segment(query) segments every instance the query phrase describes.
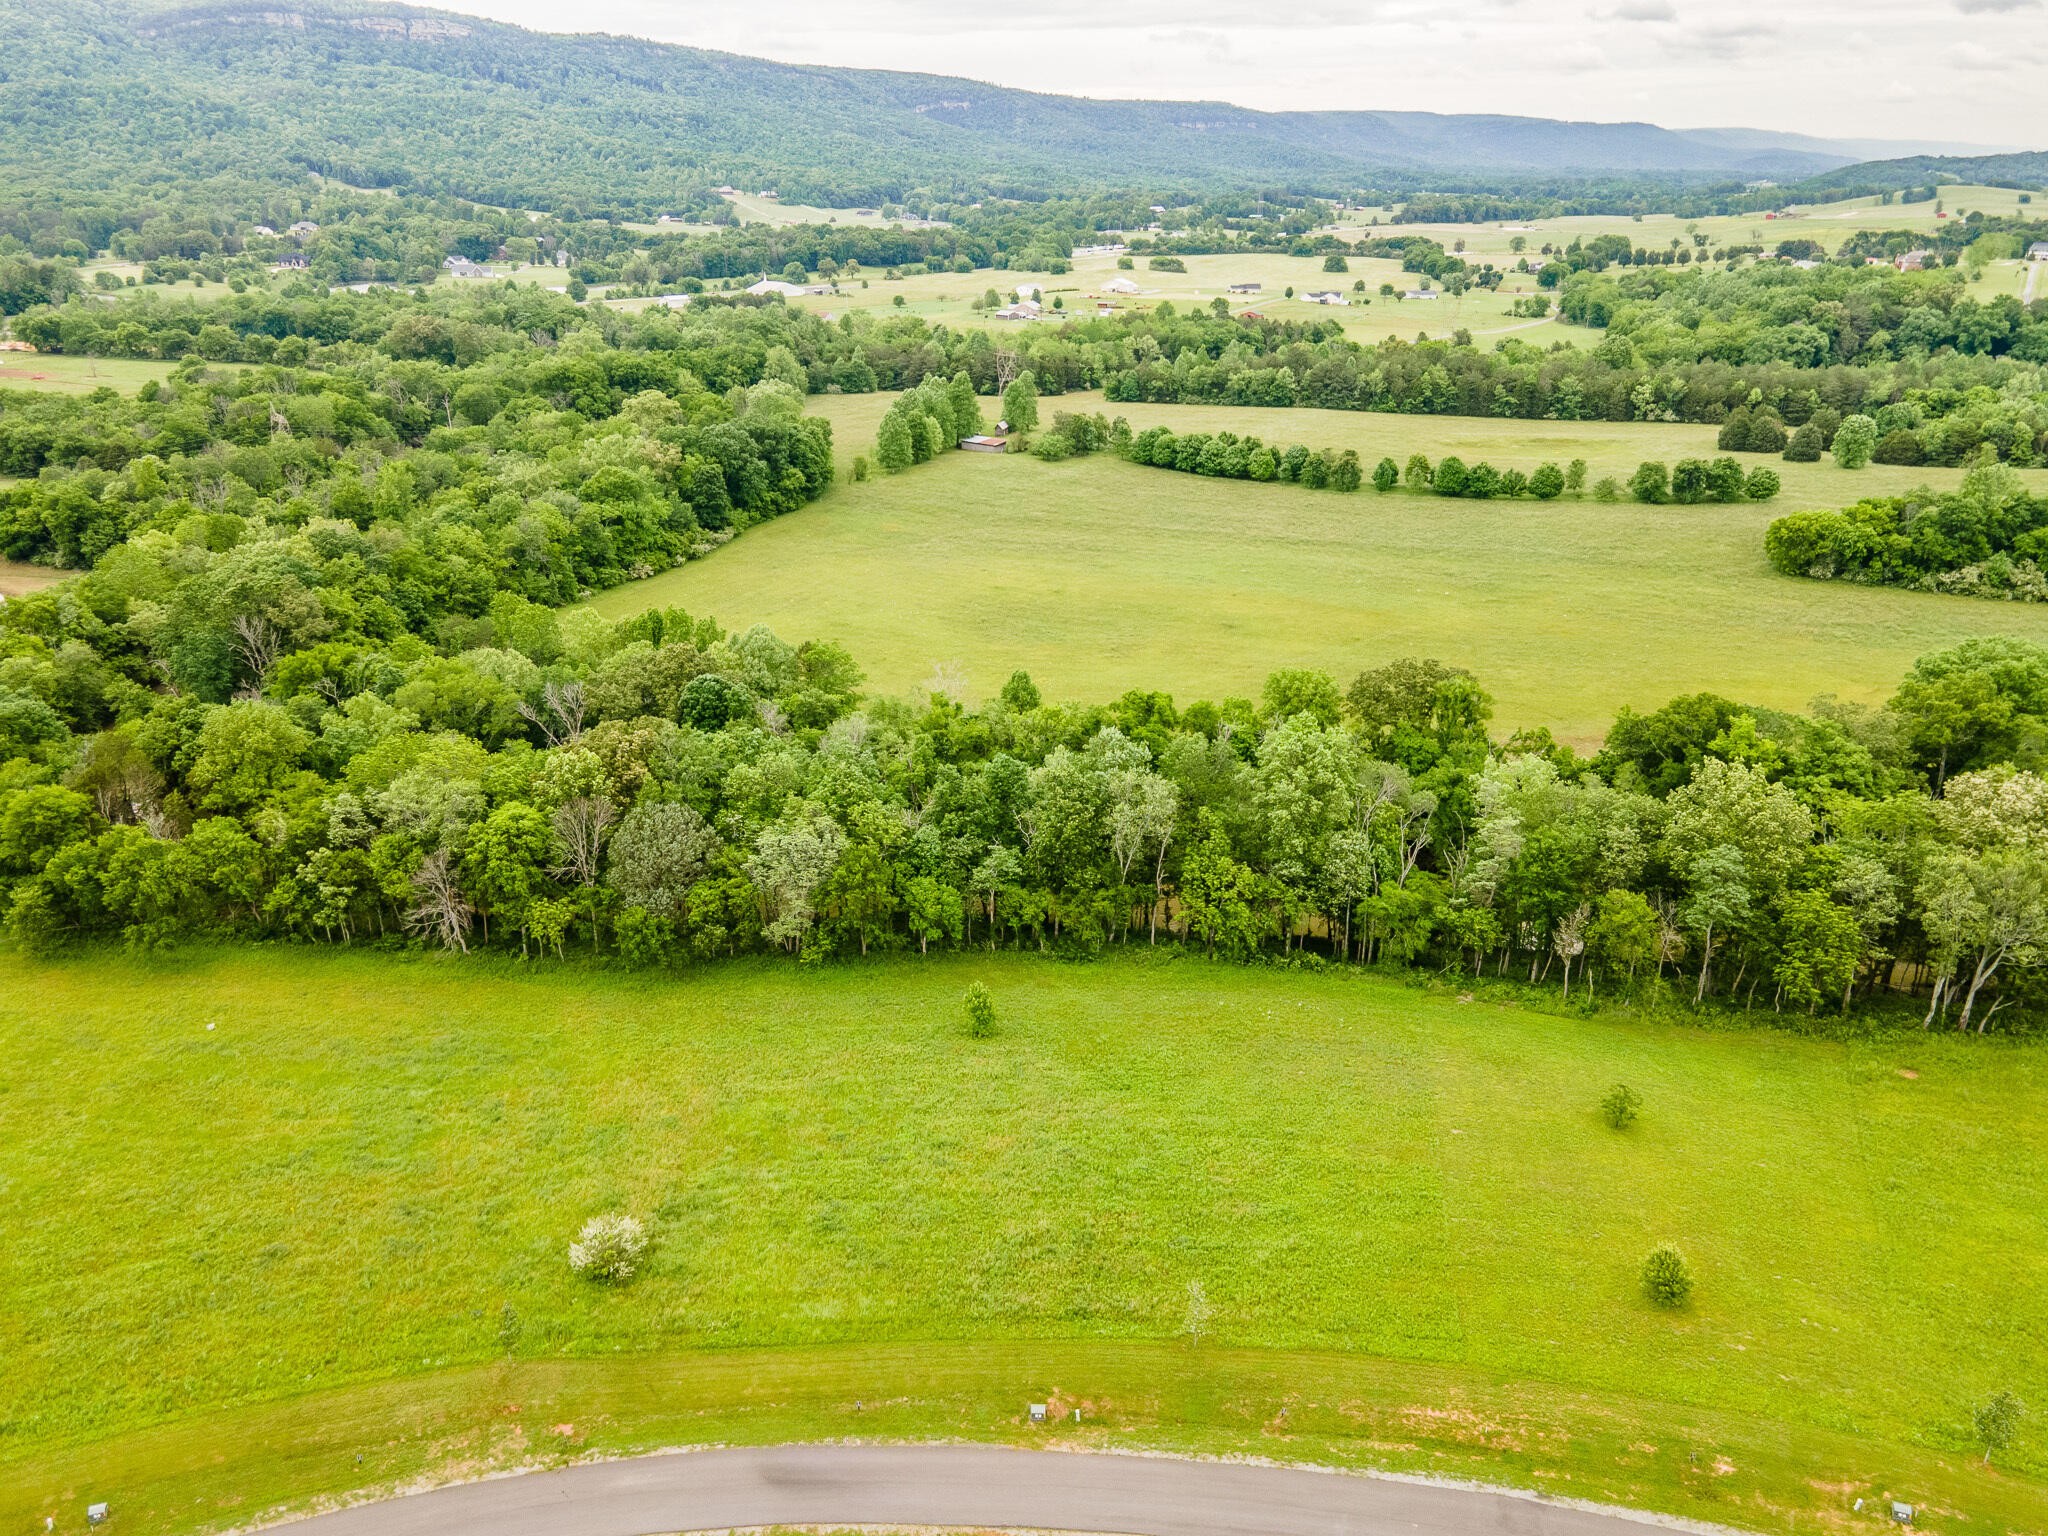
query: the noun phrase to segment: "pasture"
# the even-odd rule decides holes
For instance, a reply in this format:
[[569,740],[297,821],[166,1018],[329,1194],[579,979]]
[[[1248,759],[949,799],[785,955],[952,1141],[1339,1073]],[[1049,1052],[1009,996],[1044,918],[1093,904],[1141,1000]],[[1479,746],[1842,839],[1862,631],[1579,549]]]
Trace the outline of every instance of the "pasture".
[[[905,300],[900,311],[956,327],[979,327],[1002,333],[1059,322],[1050,305],[1059,298],[1065,314],[1092,317],[1099,298],[1108,298],[1124,312],[1143,312],[1169,301],[1182,311],[1223,298],[1237,312],[1252,309],[1276,319],[1338,321],[1350,338],[1369,345],[1392,335],[1411,339],[1419,332],[1444,337],[1462,326],[1479,338],[1513,334],[1546,346],[1556,339],[1580,344],[1598,334],[1554,321],[1531,321],[1508,314],[1514,298],[1538,292],[1532,275],[1511,273],[1498,292],[1474,290],[1460,297],[1412,300],[1382,296],[1379,286],[1390,282],[1404,294],[1422,281],[1389,259],[1350,258],[1346,274],[1324,273],[1321,258],[1255,253],[1182,257],[1186,273],[1151,270],[1140,255],[1130,271],[1117,269],[1115,256],[1078,256],[1069,274],[1049,275],[1007,271],[923,274],[892,279],[879,271],[841,278],[837,292],[789,300],[793,305],[833,315],[856,311],[897,313],[896,298]],[[1005,302],[1021,281],[1040,287],[1048,318],[1035,322],[1004,321],[972,306],[992,289]],[[1309,303],[1307,292],[1337,289],[1351,302],[1339,307]],[[1105,293],[1102,284],[1119,276],[1139,284],[1137,295]],[[1232,294],[1231,284],[1259,282],[1258,294]],[[1360,280],[1367,286],[1363,294],[1351,291]]]
[[[1181,701],[1255,693],[1276,666],[1318,666],[1341,678],[1401,656],[1429,656],[1472,668],[1495,695],[1503,727],[1546,725],[1580,746],[1598,742],[1621,704],[1652,709],[1678,694],[1708,688],[1750,703],[1797,710],[1821,692],[1878,703],[1917,656],[1977,634],[2019,634],[2048,644],[2048,608],[1802,581],[1773,574],[1762,556],[1762,530],[1782,512],[1957,480],[1959,471],[1769,463],[1786,477],[1786,492],[1768,505],[1653,507],[1590,500],[1465,502],[1403,492],[1342,495],[1189,476],[1100,457],[1062,462],[951,453],[901,475],[839,485],[813,506],[753,529],[708,558],[599,595],[591,605],[611,618],[670,604],[741,627],[763,621],[789,639],[830,638],[850,646],[880,692],[924,689],[939,665],[963,671],[970,696],[988,698],[1021,666],[1054,698],[1107,700],[1132,687],[1167,689]],[[1142,426],[1254,432],[1268,440],[1356,448],[1365,460],[1451,453],[1507,468],[1585,457],[1591,478],[1627,476],[1642,459],[1713,454],[1711,426],[1539,422],[1208,406],[1104,406],[1098,395],[1041,401],[1047,421],[1054,409],[1111,410]],[[841,467],[871,448],[886,395],[818,397],[809,407],[834,419]]]
[[2013,189],[1957,184],[1942,187],[1940,201],[1883,204],[1875,195],[1825,204],[1793,205],[1769,219],[1761,212],[1691,218],[1668,214],[1571,216],[1477,224],[1391,224],[1391,209],[1350,209],[1331,230],[1347,239],[1412,232],[1425,234],[1448,247],[1463,239],[1468,257],[1510,267],[1516,258],[1510,243],[1519,235],[1532,255],[1547,243],[1562,247],[1579,240],[1620,233],[1644,248],[1661,249],[1675,238],[1690,244],[1693,232],[1708,235],[1710,246],[1763,245],[1768,251],[1784,240],[1814,239],[1832,253],[1857,229],[1933,231],[1973,211],[2005,217],[2035,213],[2040,204],[2022,205]]
[[[4,559],[0,559],[0,599],[23,595],[53,584],[72,573],[52,568]],[[0,476],[0,490],[15,482]]]
[[100,388],[110,388],[128,394],[149,381],[166,379],[176,365],[169,360],[125,359],[53,353],[0,352],[0,389],[37,389],[84,395]]
[[[1766,1529],[1880,1530],[1852,1498],[1912,1497],[1935,1529],[2041,1530],[2048,1439],[2038,1418],[1989,1472],[1971,1455],[1970,1407],[2002,1386],[2048,1402],[2048,1270],[2011,1261],[2048,1245],[2048,1049],[1908,1033],[1851,1043],[1613,1015],[1573,1019],[1352,974],[1290,974],[1139,954],[1078,967],[1013,956],[807,968],[743,963],[666,976],[254,947],[166,956],[0,957],[0,1117],[10,1241],[0,1248],[0,1517],[14,1530],[106,1497],[139,1532],[251,1524],[273,1503],[380,1482],[654,1444],[858,1434],[1018,1438],[1025,1400],[1086,1406],[1070,1441],[1237,1451],[1478,1475]],[[575,1280],[563,1253],[585,1217],[614,1208],[646,1217],[656,1240],[642,1275],[618,1290]],[[1689,1309],[1660,1312],[1638,1290],[1641,1255],[1666,1239],[1686,1250],[1699,1284]],[[959,997],[978,978],[998,1001],[996,1038],[965,1037]],[[1643,1095],[1642,1122],[1617,1134],[1595,1112],[1617,1080]],[[1198,1348],[1185,1332],[1188,1284],[1201,1283],[1214,1314]]]

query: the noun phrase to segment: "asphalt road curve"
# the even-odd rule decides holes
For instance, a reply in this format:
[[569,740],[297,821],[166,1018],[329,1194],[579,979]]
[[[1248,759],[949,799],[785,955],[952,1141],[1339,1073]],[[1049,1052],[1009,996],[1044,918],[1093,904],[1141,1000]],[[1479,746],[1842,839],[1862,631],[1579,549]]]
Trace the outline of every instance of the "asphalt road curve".
[[1505,1494],[1275,1467],[1130,1456],[959,1446],[833,1446],[722,1449],[651,1456],[459,1485],[333,1512],[291,1524],[293,1536],[634,1536],[779,1524],[819,1524],[996,1527],[1152,1536],[1641,1536],[1640,1520]]

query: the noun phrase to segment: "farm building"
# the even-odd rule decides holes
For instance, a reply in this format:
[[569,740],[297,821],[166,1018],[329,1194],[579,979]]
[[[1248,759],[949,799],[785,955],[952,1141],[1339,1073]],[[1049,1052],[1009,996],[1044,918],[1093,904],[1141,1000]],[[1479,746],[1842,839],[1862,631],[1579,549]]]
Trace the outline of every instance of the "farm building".
[[277,232],[274,228],[266,224],[256,224],[251,231],[253,235],[265,237],[275,237]]
[[1128,247],[1122,243],[1085,246],[1075,246],[1071,254],[1076,257],[1111,255],[1119,255],[1127,253]]
[[2030,245],[2026,254],[2028,259],[2038,261],[2048,261],[2048,241],[2037,241]]
[[1039,319],[1042,313],[1042,307],[1034,300],[1026,299],[993,311],[993,318],[1004,320],[1031,321]]
[[1440,291],[1431,289],[1414,289],[1406,291],[1403,295],[1404,299],[1411,300],[1438,300],[1441,296]]
[[1002,453],[1006,451],[1007,443],[1004,437],[990,435],[973,435],[961,439],[958,445],[962,450],[974,452],[991,453]]
[[1262,284],[1258,282],[1241,282],[1229,285],[1228,291],[1237,294],[1250,294],[1262,292]]
[[443,265],[451,276],[461,279],[484,279],[493,275],[486,267],[460,256],[447,258]]
[[305,270],[308,266],[308,258],[304,253],[295,251],[280,254],[272,264],[274,268],[286,270]]
[[764,278],[748,287],[744,292],[756,296],[780,295],[786,298],[801,296],[826,294],[829,290],[825,285],[798,285],[775,279]]
[[1119,276],[1106,280],[1101,286],[1104,292],[1132,295],[1140,292],[1138,284],[1129,278]]
[[1342,292],[1332,290],[1306,293],[1303,297],[1306,302],[1331,306],[1344,306],[1350,304],[1348,299]]
[[1924,270],[1935,255],[1932,250],[1920,249],[1904,253],[1895,259],[1894,264],[1900,272]]
[[691,302],[691,295],[684,293],[659,295],[655,301],[655,306],[672,309],[679,309],[686,308]]
[[303,237],[317,232],[319,227],[315,222],[302,220],[292,224],[289,228],[288,233],[294,236]]

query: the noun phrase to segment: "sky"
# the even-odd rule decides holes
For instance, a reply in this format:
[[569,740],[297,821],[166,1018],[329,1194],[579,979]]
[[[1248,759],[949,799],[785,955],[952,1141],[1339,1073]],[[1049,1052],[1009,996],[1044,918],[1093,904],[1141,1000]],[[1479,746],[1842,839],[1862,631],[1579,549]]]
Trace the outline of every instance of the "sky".
[[782,0],[764,7],[634,0],[430,0],[439,6],[543,30],[607,31],[782,60],[958,75],[1026,89],[1087,96],[1222,100],[1257,109],[1369,109],[1492,112],[1584,120],[1646,120],[1670,127],[1754,127],[1840,138],[1966,142],[2004,148],[2048,148],[2048,0],[1405,0],[1300,0],[1248,5],[1241,0],[1053,0],[983,7],[952,0]]

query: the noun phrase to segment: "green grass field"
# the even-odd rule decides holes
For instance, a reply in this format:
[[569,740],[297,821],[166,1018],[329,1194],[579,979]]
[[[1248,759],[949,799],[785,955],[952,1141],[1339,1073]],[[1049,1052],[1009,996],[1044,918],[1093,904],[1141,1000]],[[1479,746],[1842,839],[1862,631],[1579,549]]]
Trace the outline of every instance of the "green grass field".
[[0,353],[0,389],[44,389],[68,393],[87,393],[105,386],[126,394],[140,388],[146,381],[166,379],[176,364],[169,361],[109,358],[50,353]]
[[[882,692],[920,689],[940,663],[964,667],[970,693],[986,698],[1019,666],[1055,697],[1103,701],[1131,687],[1165,688],[1181,699],[1252,694],[1276,666],[1321,666],[1341,678],[1399,656],[1430,656],[1472,667],[1496,695],[1503,725],[1545,724],[1580,744],[1599,740],[1618,706],[1654,707],[1683,692],[1712,688],[1749,703],[1799,709],[1821,692],[1881,701],[1916,657],[1973,635],[2011,632],[2048,643],[2048,608],[1785,579],[1765,565],[1762,530],[1782,512],[1958,480],[1959,471],[1783,464],[1786,492],[1770,505],[1655,507],[1578,500],[1471,503],[1403,493],[1342,495],[1202,479],[1100,458],[1047,465],[1028,458],[951,454],[902,475],[840,485],[811,507],[750,531],[709,558],[600,595],[592,606],[614,618],[657,604],[849,645]],[[1357,448],[1367,459],[1453,452],[1508,468],[1585,456],[1593,476],[1625,477],[1640,460],[1713,453],[1712,427],[1538,422],[1225,407],[1115,406],[1137,426],[1228,427],[1279,441]],[[810,402],[834,420],[842,465],[871,447],[886,396],[836,396]],[[1045,409],[1105,409],[1092,395],[1045,402]]]
[[[245,1523],[266,1503],[415,1475],[674,1441],[858,1434],[1013,1436],[1030,1395],[1087,1406],[1081,1441],[1241,1451],[1472,1474],[1770,1528],[1878,1529],[1847,1514],[1850,1497],[1895,1492],[1982,1533],[2043,1528],[2048,1437],[2038,1416],[1991,1472],[1969,1457],[1969,1408],[1999,1386],[2048,1404],[2048,1164],[2048,1049],[1909,1035],[1854,1045],[1607,1016],[1572,1020],[1351,975],[1311,976],[1134,958],[1075,968],[1019,957],[833,967],[734,965],[672,978],[251,948],[162,958],[0,959],[0,1126],[9,1241],[0,1247],[0,1517],[10,1529],[108,1497],[139,1530]],[[615,1207],[648,1217],[657,1242],[643,1276],[614,1292],[573,1279],[563,1249],[587,1215]],[[1669,1315],[1638,1295],[1637,1263],[1657,1241],[1679,1242],[1699,1277],[1694,1306]],[[988,982],[1003,1020],[993,1042],[968,1041],[956,1018],[964,985]],[[1641,1125],[1615,1134],[1594,1107],[1616,1080],[1644,1095]],[[1178,1341],[1191,1280],[1216,1307],[1210,1343]]]

